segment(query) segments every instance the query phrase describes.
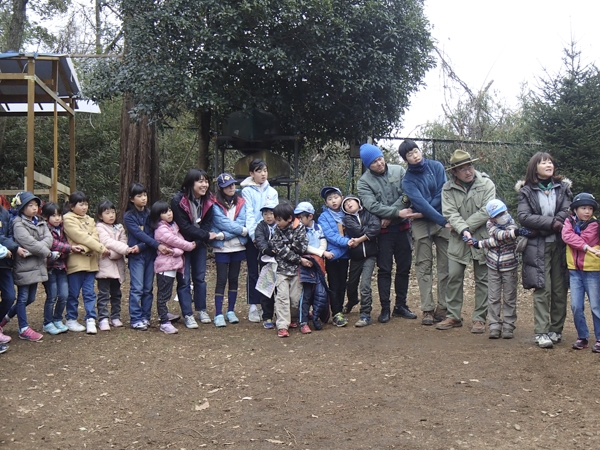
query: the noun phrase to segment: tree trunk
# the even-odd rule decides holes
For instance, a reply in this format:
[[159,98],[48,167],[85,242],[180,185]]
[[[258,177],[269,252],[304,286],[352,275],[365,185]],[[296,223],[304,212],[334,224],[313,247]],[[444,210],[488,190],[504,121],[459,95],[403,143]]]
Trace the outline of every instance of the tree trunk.
[[13,51],[18,52],[22,46],[24,35],[24,31],[26,20],[26,9],[28,0],[12,0],[13,7],[12,8],[12,14],[8,30],[6,51]]
[[211,111],[206,111],[198,110],[196,114],[196,118],[198,126],[198,143],[199,147],[198,156],[198,167],[208,172],[209,164],[209,155],[210,133]]
[[125,95],[122,110],[120,148],[120,190],[119,209],[121,218],[126,209],[129,202],[128,190],[131,183],[138,182],[143,184],[147,190],[149,207],[160,198],[159,170],[158,157],[158,144],[156,127],[150,123],[150,118],[146,115],[138,121],[132,121],[128,113],[134,105],[134,101],[129,95]]

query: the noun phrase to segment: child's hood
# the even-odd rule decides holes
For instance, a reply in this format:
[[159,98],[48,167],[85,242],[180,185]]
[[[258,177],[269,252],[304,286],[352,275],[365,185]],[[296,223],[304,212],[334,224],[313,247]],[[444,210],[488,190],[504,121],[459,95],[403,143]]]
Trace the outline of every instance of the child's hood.
[[262,184],[257,184],[251,176],[249,176],[241,182],[240,185],[242,188],[247,187],[253,187],[253,188],[258,190],[265,189],[269,184],[268,180],[267,180]]
[[359,197],[351,195],[349,195],[344,198],[341,208],[342,210],[345,214],[354,214],[347,211],[346,211],[345,207],[346,201],[352,199],[352,200],[356,200],[358,202],[359,206],[358,212],[356,214],[361,211],[362,211],[363,207],[362,203]]

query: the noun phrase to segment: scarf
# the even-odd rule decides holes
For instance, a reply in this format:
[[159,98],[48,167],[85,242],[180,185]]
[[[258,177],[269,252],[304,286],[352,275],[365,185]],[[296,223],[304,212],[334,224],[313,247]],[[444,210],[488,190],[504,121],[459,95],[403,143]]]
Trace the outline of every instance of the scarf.
[[341,224],[345,213],[343,212],[341,208],[340,209],[340,210],[336,212],[329,208],[329,211],[336,222]]

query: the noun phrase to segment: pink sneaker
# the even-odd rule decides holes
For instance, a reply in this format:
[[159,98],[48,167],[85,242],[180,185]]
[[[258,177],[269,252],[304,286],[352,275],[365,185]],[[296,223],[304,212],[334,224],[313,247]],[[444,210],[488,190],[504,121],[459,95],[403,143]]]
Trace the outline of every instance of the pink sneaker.
[[1,328],[0,331],[0,344],[6,344],[10,342],[12,340],[10,336],[3,334],[3,330]]
[[310,334],[312,332],[308,324],[305,324],[301,326],[300,331],[303,334]]
[[176,334],[178,333],[178,329],[174,327],[171,323],[172,322],[166,322],[160,325],[160,331],[161,331],[167,334]]
[[43,338],[42,334],[38,333],[29,327],[27,327],[23,332],[19,334],[19,338],[23,339],[24,340],[35,341],[33,342],[39,341]]
[[106,318],[100,321],[98,325],[99,325],[99,329],[102,331],[110,331],[110,329],[109,320]]

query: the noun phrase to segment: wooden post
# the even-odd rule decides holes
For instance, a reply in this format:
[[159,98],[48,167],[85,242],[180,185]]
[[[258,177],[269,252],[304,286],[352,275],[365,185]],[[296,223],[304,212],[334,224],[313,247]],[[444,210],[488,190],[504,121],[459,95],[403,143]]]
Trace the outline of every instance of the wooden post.
[[49,194],[50,201],[57,202],[58,198],[57,186],[58,180],[58,109],[57,111],[58,106],[57,102],[54,102],[54,136],[53,167],[51,170],[51,177],[50,196]]
[[34,188],[34,142],[35,120],[35,78],[35,60],[33,57],[29,57],[27,61],[28,76],[29,76],[27,83],[27,101],[28,105],[27,116],[27,165],[26,182],[25,189],[33,193]]
[[[69,137],[70,159],[70,188],[71,192],[76,191],[76,157],[75,134],[75,118],[74,114],[69,116]],[[73,110],[74,104],[72,98],[69,98],[69,105]]]

